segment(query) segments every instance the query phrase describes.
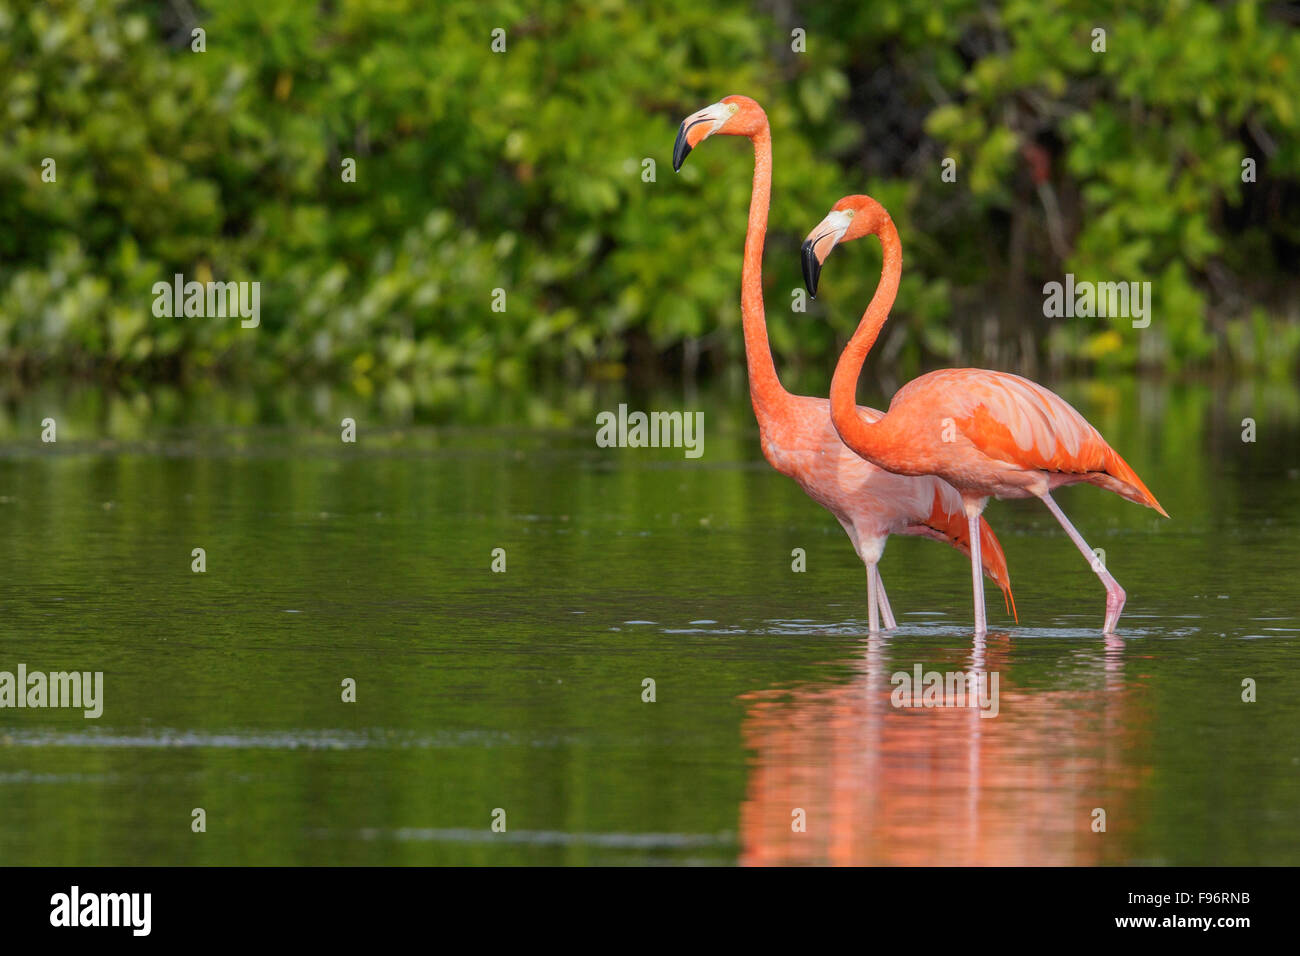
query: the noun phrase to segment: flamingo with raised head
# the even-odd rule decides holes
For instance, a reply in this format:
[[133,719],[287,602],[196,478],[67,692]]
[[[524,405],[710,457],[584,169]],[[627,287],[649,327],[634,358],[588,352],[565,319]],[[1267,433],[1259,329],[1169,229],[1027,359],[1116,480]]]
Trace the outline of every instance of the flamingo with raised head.
[[[900,237],[887,211],[872,197],[857,195],[842,198],[802,244],[802,264],[808,292],[815,297],[822,265],[835,246],[871,234],[880,238],[883,256],[881,279],[869,305],[835,368],[830,399],[833,426],[848,447],[868,461],[897,475],[941,477],[960,492],[969,527],[974,529],[989,498],[1041,498],[1107,588],[1104,633],[1113,633],[1127,595],[1051,497],[1052,489],[1080,482],[1092,483],[1169,516],[1130,466],[1074,408],[1047,388],[1013,374],[970,368],[934,371],[911,381],[894,395],[887,414],[863,414],[856,404],[856,388],[866,357],[888,316],[898,290],[902,261]],[[980,571],[979,536],[972,538],[971,556],[976,632],[986,631],[982,575]]]
[[[971,554],[1003,591],[1011,614],[1015,611],[1002,547],[986,522],[966,522],[960,496],[941,479],[896,476],[870,465],[846,448],[834,431],[828,400],[790,394],[780,383],[770,351],[762,295],[761,264],[769,206],[772,165],[770,127],[765,113],[756,101],[744,96],[729,96],[687,117],[681,124],[673,154],[674,171],[679,171],[687,153],[712,134],[744,136],[753,142],[755,165],[742,269],[742,322],[752,404],[759,425],[763,455],[776,470],[796,480],[806,493],[833,514],[843,526],[867,571],[869,629],[876,632],[882,615],[886,629],[897,627],[877,566],[891,533],[918,535],[948,542],[964,554]],[[869,419],[882,413],[864,407],[858,412]],[[980,539],[971,549],[970,534]]]

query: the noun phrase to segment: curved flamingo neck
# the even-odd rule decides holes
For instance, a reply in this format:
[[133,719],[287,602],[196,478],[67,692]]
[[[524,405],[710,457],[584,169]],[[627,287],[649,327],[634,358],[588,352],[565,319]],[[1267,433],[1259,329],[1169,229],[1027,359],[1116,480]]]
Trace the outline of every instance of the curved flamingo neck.
[[752,405],[761,425],[776,414],[790,395],[781,384],[773,362],[765,319],[762,286],[762,260],[770,200],[772,161],[770,127],[766,123],[750,137],[753,144],[755,161],[742,271],[742,321]]
[[832,383],[830,397],[832,418],[837,431],[844,443],[862,456],[872,459],[878,425],[867,421],[859,414],[856,399],[857,386],[866,357],[873,345],[895,301],[901,277],[902,255],[900,237],[890,218],[882,210],[883,220],[876,231],[882,246],[882,272],[876,290],[855,332],[838,361]]

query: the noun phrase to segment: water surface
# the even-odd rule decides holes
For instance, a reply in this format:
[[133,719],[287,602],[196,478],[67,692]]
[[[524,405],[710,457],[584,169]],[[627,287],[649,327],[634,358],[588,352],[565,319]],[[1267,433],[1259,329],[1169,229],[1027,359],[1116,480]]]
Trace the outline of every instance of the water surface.
[[[1125,383],[1060,388],[1124,454],[1174,517],[1169,521],[1091,486],[1062,490],[1057,499],[1130,594],[1118,636],[1102,638],[1103,589],[1042,506],[995,501],[986,512],[1006,550],[1021,618],[1016,625],[990,593],[990,635],[972,640],[968,566],[957,552],[929,541],[893,538],[881,567],[901,629],[869,638],[863,570],[837,523],[763,462],[743,390],[644,396],[604,390],[511,405],[473,396],[427,413],[382,398],[111,395],[51,389],[7,403],[0,418],[0,546],[4,565],[0,669],[104,671],[105,712],[0,709],[0,864],[872,863],[1293,864],[1300,862],[1300,611],[1300,459],[1294,391]],[[632,407],[706,410],[706,453],[595,447],[595,411]],[[923,669],[998,674],[1000,713],[891,707],[892,673]],[[343,415],[358,418],[358,443],[338,440]],[[57,444],[39,442],[44,416],[59,421]],[[1258,441],[1240,440],[1245,416],[1257,419]],[[206,549],[206,573],[191,571],[193,548]],[[207,832],[191,832],[193,809],[206,811]],[[806,550],[807,572],[791,571],[794,548]],[[505,549],[506,573],[491,572],[495,548]],[[346,678],[356,681],[356,703],[340,699]],[[1244,680],[1256,682],[1257,702],[1242,702]],[[490,829],[496,809],[505,810],[506,832]]]

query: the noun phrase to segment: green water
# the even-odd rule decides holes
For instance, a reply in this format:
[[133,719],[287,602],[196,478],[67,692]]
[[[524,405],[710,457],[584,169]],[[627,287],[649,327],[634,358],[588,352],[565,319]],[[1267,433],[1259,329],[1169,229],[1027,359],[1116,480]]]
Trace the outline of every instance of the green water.
[[[54,388],[7,402],[0,413],[1,669],[103,671],[104,715],[49,709],[0,709],[0,864],[1009,863],[1300,864],[1300,611],[1300,412],[1294,391],[1123,383],[1084,387],[1055,383],[1124,454],[1174,517],[1170,522],[1090,486],[1063,490],[1057,499],[1130,594],[1118,638],[1102,638],[1103,590],[1041,504],[995,501],[986,512],[1007,553],[1021,619],[1014,625],[991,593],[988,639],[972,641],[968,566],[957,552],[929,541],[893,538],[881,567],[901,629],[869,640],[863,571],[836,522],[763,462],[743,390],[643,396],[614,389],[504,403],[486,391],[422,402],[392,392],[363,400],[316,392],[263,396],[161,393],[130,398]],[[705,452],[596,448],[594,414],[626,400],[633,408],[705,410]],[[995,671],[1001,683],[999,716],[981,720],[974,710],[891,708],[891,673],[924,669]],[[340,442],[338,421],[357,417],[358,443]],[[45,416],[59,423],[56,444],[39,441]],[[1257,442],[1241,441],[1243,417],[1256,419]],[[193,548],[206,549],[206,573],[191,571]],[[791,571],[794,548],[806,550],[807,572]],[[492,573],[494,548],[505,549],[506,573]],[[191,831],[195,807],[206,811],[206,832]],[[1244,679],[1255,681],[1257,702],[1242,702]],[[356,681],[356,702],[341,700],[346,678]],[[506,832],[491,830],[495,809],[505,810]]]

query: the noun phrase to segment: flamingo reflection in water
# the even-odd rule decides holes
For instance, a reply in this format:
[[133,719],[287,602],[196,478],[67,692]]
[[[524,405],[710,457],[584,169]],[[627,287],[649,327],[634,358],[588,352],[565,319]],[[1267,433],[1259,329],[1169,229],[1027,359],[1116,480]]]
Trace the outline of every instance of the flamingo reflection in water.
[[[966,652],[947,652],[950,660],[925,663],[925,671],[961,671],[998,677],[998,716],[982,719],[978,707],[898,708],[891,705],[892,675],[912,671],[916,659],[903,656],[895,639],[873,635],[866,642],[866,655],[854,664],[852,681],[769,689],[743,695],[748,707],[742,733],[753,758],[740,823],[742,865],[1080,865],[1124,862],[1125,835],[1135,830],[1133,791],[1146,773],[1137,755],[1146,719],[1124,676],[1123,638],[1107,634],[1101,659],[1089,662],[1082,681],[1074,668],[1067,688],[1017,687],[1008,679],[1010,639],[996,632]],[[1105,811],[1106,832],[1095,832],[1097,808]],[[795,830],[796,813],[803,810],[806,831]]]

